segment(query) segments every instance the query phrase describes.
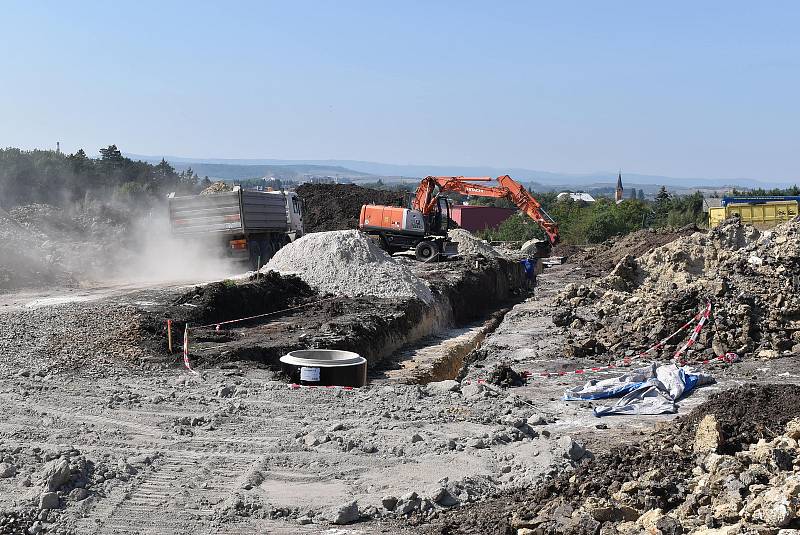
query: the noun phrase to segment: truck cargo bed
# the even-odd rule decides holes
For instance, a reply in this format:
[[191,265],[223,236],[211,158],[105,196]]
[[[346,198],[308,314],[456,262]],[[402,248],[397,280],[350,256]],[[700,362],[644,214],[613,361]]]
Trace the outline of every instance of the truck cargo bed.
[[240,190],[203,196],[190,196],[169,198],[169,213],[173,233],[177,235],[197,235],[213,233],[226,233],[286,231],[288,227],[286,211],[286,200],[282,193],[247,191]]

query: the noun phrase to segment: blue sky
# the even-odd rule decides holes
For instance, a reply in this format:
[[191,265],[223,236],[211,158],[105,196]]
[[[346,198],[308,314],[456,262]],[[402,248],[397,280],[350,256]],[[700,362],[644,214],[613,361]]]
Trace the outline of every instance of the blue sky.
[[111,142],[132,153],[231,158],[356,159],[399,163],[522,167],[559,172],[627,171],[684,177],[753,178],[793,181],[800,177],[800,103],[800,2],[622,2],[378,2],[20,2],[0,2],[0,146],[53,147],[58,139],[67,152],[84,146],[90,153]]

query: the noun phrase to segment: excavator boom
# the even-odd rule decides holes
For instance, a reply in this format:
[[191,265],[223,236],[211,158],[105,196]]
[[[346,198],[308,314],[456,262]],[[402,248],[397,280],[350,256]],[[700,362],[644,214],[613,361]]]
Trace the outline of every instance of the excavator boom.
[[555,245],[559,240],[559,236],[557,224],[543,209],[538,201],[520,184],[507,175],[497,177],[498,186],[487,186],[475,183],[489,181],[490,177],[468,177],[456,176],[452,177],[430,176],[421,181],[411,207],[426,216],[430,214],[436,209],[437,199],[437,188],[439,193],[448,191],[465,195],[469,195],[507,199],[524,212],[540,226],[547,236],[551,245]]

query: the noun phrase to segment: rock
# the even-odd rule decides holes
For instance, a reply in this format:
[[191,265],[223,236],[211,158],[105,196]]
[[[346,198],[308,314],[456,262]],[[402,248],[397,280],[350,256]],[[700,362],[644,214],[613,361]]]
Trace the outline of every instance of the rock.
[[89,491],[84,488],[74,488],[69,494],[69,498],[75,501],[81,501],[85,499],[89,496]]
[[306,446],[311,447],[319,445],[322,442],[320,437],[315,434],[316,433],[312,433],[307,435],[304,437],[304,442]]
[[222,398],[230,397],[233,395],[234,391],[234,387],[232,386],[224,385],[219,388],[217,392],[217,397]]
[[411,442],[413,443],[420,442],[424,440],[422,436],[420,434],[416,433],[414,433],[411,438]]
[[760,358],[769,360],[779,358],[780,354],[777,350],[771,349],[765,349],[758,352],[757,356]]
[[646,532],[653,535],[659,535],[659,531],[656,524],[664,517],[662,509],[656,508],[658,509],[652,509],[642,514],[637,521],[637,525],[641,527]]
[[458,499],[453,496],[449,491],[446,486],[440,486],[429,493],[431,501],[441,506],[446,507],[451,507],[460,503]]
[[40,509],[43,510],[55,509],[59,507],[59,498],[57,492],[45,492],[40,495],[39,506]]
[[462,396],[466,399],[473,399],[483,397],[484,392],[485,388],[481,385],[476,383],[470,383],[468,384],[462,384],[460,391]]
[[460,382],[453,380],[445,380],[443,381],[431,382],[426,385],[426,390],[431,393],[436,393],[457,392],[460,388]]
[[569,436],[562,436],[558,442],[559,446],[564,451],[563,455],[573,461],[577,461],[583,458],[586,453],[585,447],[580,443],[574,440]]
[[681,535],[683,532],[683,528],[680,522],[675,518],[666,514],[655,523],[655,528],[660,535]]
[[543,414],[535,414],[530,416],[527,420],[527,424],[531,426],[545,425],[547,422]]
[[334,524],[340,525],[353,523],[360,518],[360,511],[357,502],[353,501],[331,510],[325,515],[327,520]]
[[746,520],[763,523],[773,527],[783,527],[790,523],[798,512],[798,493],[800,493],[800,477],[788,478],[783,486],[769,489],[749,502],[741,511],[741,516]]
[[474,440],[469,443],[472,448],[479,449],[485,448],[485,444],[483,439],[482,438],[478,438]]
[[14,465],[7,463],[0,463],[0,478],[8,478],[12,477],[16,475],[16,468]]
[[398,498],[393,496],[384,496],[381,501],[382,505],[386,510],[393,511],[398,503]]
[[722,444],[723,439],[720,425],[716,418],[713,414],[706,414],[699,423],[696,430],[693,448],[696,453],[707,453],[716,452]]
[[69,481],[70,477],[70,468],[68,460],[62,457],[47,462],[43,466],[39,476],[45,487],[48,491],[56,491]]
[[797,440],[800,439],[800,418],[794,418],[787,423],[786,428],[786,435],[790,438]]

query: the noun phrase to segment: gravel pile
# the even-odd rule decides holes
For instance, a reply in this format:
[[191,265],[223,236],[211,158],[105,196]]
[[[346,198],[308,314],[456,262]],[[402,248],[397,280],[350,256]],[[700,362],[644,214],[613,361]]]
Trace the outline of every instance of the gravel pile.
[[357,230],[310,233],[279,250],[262,270],[296,274],[312,287],[322,292],[350,297],[369,296],[384,298],[417,298],[428,304],[434,300],[430,288],[407,267],[392,258],[373,241]]
[[458,253],[462,255],[469,256],[479,255],[489,258],[504,256],[490,245],[464,229],[451,229],[448,234],[450,240],[458,244]]
[[[713,317],[702,331],[697,343],[687,353],[688,358],[707,358],[733,351],[740,356],[771,358],[800,351],[800,300],[795,289],[800,281],[800,222],[793,220],[764,233],[733,218],[716,229],[676,240],[637,258],[625,256],[607,276],[585,285],[570,285],[561,293],[560,302],[565,307],[553,320],[578,331],[568,351],[603,354],[608,350],[618,356],[625,351],[630,355],[655,343],[675,331],[710,300],[713,304]],[[662,356],[666,357],[676,350],[683,337],[678,336],[665,347]]]
[[0,371],[11,375],[22,373],[45,375],[85,367],[86,373],[104,373],[113,371],[114,367],[136,364],[138,359],[150,356],[149,352],[140,347],[142,333],[141,326],[141,313],[133,307],[91,303],[71,303],[0,314]]

